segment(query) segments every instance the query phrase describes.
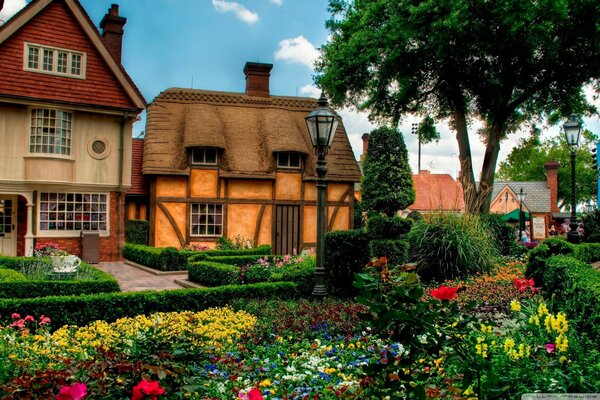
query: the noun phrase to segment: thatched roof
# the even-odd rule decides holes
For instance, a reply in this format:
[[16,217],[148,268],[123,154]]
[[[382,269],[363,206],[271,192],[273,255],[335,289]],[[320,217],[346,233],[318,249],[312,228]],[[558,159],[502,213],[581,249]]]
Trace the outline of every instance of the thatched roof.
[[[188,149],[192,147],[211,147],[222,149],[219,167],[221,176],[274,178],[276,169],[275,152],[297,152],[305,155],[304,179],[315,179],[316,161],[304,118],[317,107],[317,100],[312,98],[272,96],[266,97],[253,97],[240,93],[215,92],[202,90],[172,88],[161,93],[148,107],[143,166],[143,174],[176,175],[188,175],[190,170],[188,164]],[[328,171],[326,180],[355,182],[360,180],[360,171],[343,125],[340,122],[327,161]]]

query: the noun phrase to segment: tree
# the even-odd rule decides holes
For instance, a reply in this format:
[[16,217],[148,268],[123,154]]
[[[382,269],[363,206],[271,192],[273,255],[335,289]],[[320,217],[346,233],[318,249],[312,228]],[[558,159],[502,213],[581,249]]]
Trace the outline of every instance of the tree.
[[415,194],[406,146],[401,133],[395,129],[384,127],[371,131],[369,139],[369,144],[364,164],[364,175],[361,182],[362,204],[364,210],[392,216],[399,210],[404,209],[414,202]]
[[[542,141],[540,137],[540,132],[534,129],[529,137],[522,139],[519,145],[512,150],[507,159],[499,164],[496,178],[501,180],[522,181],[542,181],[546,179],[544,164],[549,161],[557,161],[561,164],[558,173],[558,179],[559,183],[558,192],[559,208],[571,203],[571,176],[570,149],[566,142],[563,134],[561,133]],[[583,130],[579,146],[576,151],[576,203],[588,202],[597,198],[597,180],[598,174],[595,169],[590,150],[595,147],[598,137],[588,130]]]
[[[370,112],[372,119],[397,124],[406,113],[429,114],[448,121],[456,133],[461,164],[461,182],[465,195],[466,210],[471,213],[488,212],[501,140],[524,123],[547,117],[553,122],[573,112],[579,114],[597,112],[587,101],[582,89],[589,84],[598,92],[600,69],[600,8],[594,0],[549,0],[533,1],[511,0],[330,0],[329,9],[333,16],[326,24],[331,33],[331,40],[323,46],[321,56],[317,63],[316,83],[326,91],[335,105],[351,105]],[[486,147],[478,187],[475,183],[467,125],[474,119],[482,120],[483,126],[479,133]]]

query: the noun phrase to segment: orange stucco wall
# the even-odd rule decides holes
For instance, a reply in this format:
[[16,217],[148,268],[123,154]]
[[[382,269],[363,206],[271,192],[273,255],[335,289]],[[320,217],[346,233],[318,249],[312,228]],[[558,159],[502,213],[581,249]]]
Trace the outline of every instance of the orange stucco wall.
[[289,173],[277,173],[276,178],[275,187],[276,199],[294,200],[301,199],[302,193],[302,178],[301,174]]
[[229,180],[227,192],[228,192],[228,197],[232,199],[272,199],[272,183],[268,180]]
[[164,247],[171,246],[179,248],[180,244],[175,231],[170,222],[167,218],[165,214],[158,208],[156,209],[155,228],[155,247]]
[[[490,212],[493,213],[506,214],[516,209],[519,209],[519,202],[514,193],[506,188],[495,198],[490,206]],[[506,201],[506,193],[508,193],[508,204]],[[527,211],[525,207],[523,211]]]
[[327,192],[327,197],[328,201],[339,201],[343,200],[344,196],[348,191],[348,184],[336,183],[328,183]]
[[187,193],[187,177],[176,177],[170,176],[166,177],[162,177],[158,176],[156,180],[156,197],[186,197]]
[[218,174],[217,170],[201,170],[192,170],[190,177],[190,193],[192,197],[217,197],[218,181]]
[[302,243],[316,243],[316,206],[304,206],[304,214],[302,230]]
[[256,226],[257,216],[259,215],[260,205],[258,204],[228,204],[227,217],[228,222],[227,227],[227,236],[230,238],[234,238],[239,235],[245,239],[253,240]]
[[273,207],[267,206],[264,211],[262,222],[259,234],[258,244],[272,244],[272,233],[273,229],[272,227],[273,211]]
[[[327,226],[331,226],[332,230],[344,230],[349,229],[349,207],[339,207],[332,226],[330,219]],[[329,207],[329,216],[332,217],[335,209],[335,207]]]
[[305,182],[304,193],[304,200],[309,201],[316,201],[317,197],[316,182]]

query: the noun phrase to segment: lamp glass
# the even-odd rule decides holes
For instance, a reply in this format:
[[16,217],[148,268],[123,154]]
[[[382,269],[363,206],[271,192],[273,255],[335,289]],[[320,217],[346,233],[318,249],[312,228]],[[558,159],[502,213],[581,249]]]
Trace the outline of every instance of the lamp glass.
[[331,147],[333,139],[338,123],[336,116],[327,108],[322,107],[315,110],[306,117],[307,128],[308,127],[313,147]]
[[563,128],[565,135],[566,141],[569,146],[578,146],[582,125],[578,118],[575,114],[572,114],[567,122],[563,124]]

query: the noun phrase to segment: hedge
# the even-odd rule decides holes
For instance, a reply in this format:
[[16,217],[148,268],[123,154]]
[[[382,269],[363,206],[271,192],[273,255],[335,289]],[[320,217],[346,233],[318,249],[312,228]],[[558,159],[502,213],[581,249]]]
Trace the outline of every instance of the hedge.
[[262,283],[251,285],[232,285],[215,288],[133,292],[114,293],[77,296],[58,296],[30,299],[0,299],[0,314],[6,318],[15,312],[21,315],[31,315],[37,317],[42,314],[51,317],[53,328],[58,328],[64,325],[76,325],[81,326],[97,320],[112,322],[119,318],[159,312],[168,312],[189,310],[198,311],[208,308],[225,306],[233,299],[254,299],[259,298],[270,299],[274,298],[285,299],[297,297],[297,288],[295,284],[290,282],[279,282],[277,283]]
[[137,244],[146,245],[148,236],[149,226],[149,222],[145,220],[127,220],[125,224],[125,238],[126,242],[133,244]]
[[263,245],[253,248],[246,249],[226,250],[208,250],[202,251],[182,250],[180,251],[188,256],[188,262],[192,262],[201,261],[207,259],[207,257],[224,256],[231,256],[254,255],[270,255],[272,249],[270,245]]
[[366,225],[367,232],[371,240],[402,239],[411,230],[413,220],[409,219],[406,219],[395,216],[390,218],[383,216],[377,215],[369,218]]
[[558,255],[549,258],[546,263],[546,268],[543,275],[546,296],[554,298],[558,307],[566,313],[570,323],[578,325],[578,330],[590,337],[596,344],[600,337],[600,304],[597,300],[600,296],[600,272],[596,270],[587,263],[568,256]]
[[233,256],[209,256],[204,260],[218,263],[234,265],[238,266],[242,266],[250,264],[256,264],[258,259],[265,258],[269,259],[269,256],[263,255],[237,255]]
[[345,296],[351,296],[356,294],[357,292],[352,283],[354,279],[354,274],[360,272],[369,261],[368,246],[369,239],[365,231],[361,229],[357,230],[337,231],[327,232],[324,239],[325,243],[324,261],[324,265],[328,275],[328,290],[333,294]]
[[23,281],[27,280],[26,276],[20,272],[19,272],[15,270],[6,268],[0,265],[0,288],[3,283],[14,282]]
[[577,259],[587,263],[592,263],[600,261],[600,243],[584,243],[575,247],[574,255]]
[[7,268],[19,271],[26,265],[34,263],[44,263],[50,265],[52,264],[49,258],[41,257],[32,257],[10,256],[6,256],[0,255],[0,264]]
[[215,286],[235,284],[240,283],[240,268],[236,266],[208,261],[202,261],[198,262],[190,263],[188,267],[188,279],[193,282],[208,286]]
[[575,246],[561,238],[550,238],[545,240],[540,244],[530,251],[526,268],[525,275],[528,278],[533,278],[536,283],[542,287],[544,287],[544,272],[546,267],[546,263],[549,258],[555,255],[572,255],[575,250]]
[[386,257],[390,265],[396,265],[394,266],[402,265],[408,261],[408,242],[405,240],[371,240],[368,245],[369,251],[369,255],[372,257]]
[[175,247],[159,248],[149,246],[126,243],[123,249],[123,256],[127,259],[142,265],[162,271],[166,271],[187,270],[187,257],[185,253],[178,251]]

